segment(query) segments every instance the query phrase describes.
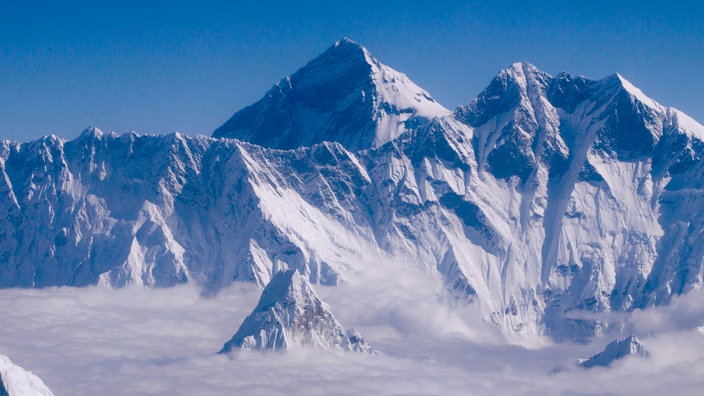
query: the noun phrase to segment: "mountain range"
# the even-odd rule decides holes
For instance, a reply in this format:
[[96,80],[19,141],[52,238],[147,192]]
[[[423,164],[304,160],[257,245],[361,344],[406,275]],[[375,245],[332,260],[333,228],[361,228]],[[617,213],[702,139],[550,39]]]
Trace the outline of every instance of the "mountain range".
[[370,271],[382,271],[391,283],[397,271],[417,271],[441,284],[451,298],[480,305],[485,318],[507,331],[574,339],[596,334],[602,325],[599,321],[573,318],[572,311],[622,311],[668,303],[672,297],[701,286],[704,268],[704,127],[680,111],[655,102],[617,73],[597,81],[564,73],[552,76],[527,63],[517,63],[500,72],[476,99],[453,110],[446,109],[403,74],[380,63],[365,48],[345,38],[269,90],[260,101],[237,112],[210,136],[108,134],[91,127],[71,141],[52,136],[25,143],[2,141],[0,149],[0,287],[83,286],[87,285],[164,287],[196,281],[212,294],[235,281],[251,281],[265,287],[280,270],[295,269],[313,284],[334,285],[355,279]]

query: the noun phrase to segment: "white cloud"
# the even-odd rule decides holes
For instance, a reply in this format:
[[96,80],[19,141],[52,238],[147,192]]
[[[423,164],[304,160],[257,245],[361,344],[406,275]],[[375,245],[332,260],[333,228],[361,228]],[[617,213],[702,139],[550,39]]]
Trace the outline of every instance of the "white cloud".
[[[562,343],[530,349],[504,342],[493,327],[481,322],[471,309],[450,308],[436,298],[421,278],[399,278],[391,285],[383,281],[318,289],[344,325],[359,328],[368,341],[384,354],[371,356],[299,349],[284,353],[235,353],[231,357],[215,354],[256,303],[260,290],[239,283],[213,298],[202,298],[196,288],[189,286],[158,290],[130,289],[119,290],[58,288],[39,290],[0,290],[0,352],[9,356],[13,361],[40,376],[57,395],[192,394],[302,394],[414,394],[424,395],[509,394],[677,394],[698,392],[704,384],[704,335],[694,329],[704,323],[703,295],[697,292],[675,300],[671,306],[638,312],[618,318],[629,328],[644,336],[643,343],[653,356],[649,360],[624,360],[607,369],[582,370],[573,366],[575,359],[597,353],[612,337],[599,338],[589,345]],[[559,365],[564,371],[553,373]]]

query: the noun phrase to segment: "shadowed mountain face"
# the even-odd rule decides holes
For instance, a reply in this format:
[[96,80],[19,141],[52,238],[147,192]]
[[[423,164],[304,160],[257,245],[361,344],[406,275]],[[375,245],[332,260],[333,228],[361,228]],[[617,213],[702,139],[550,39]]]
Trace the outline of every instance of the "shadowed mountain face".
[[704,161],[704,127],[677,110],[657,104],[618,74],[597,81],[563,74],[553,77],[523,62],[502,71],[476,99],[450,114],[407,78],[376,61],[364,48],[344,39],[284,81],[259,102],[239,112],[214,134],[241,139],[168,136],[113,135],[90,129],[70,142],[52,136],[29,143],[3,142],[0,146],[0,286],[33,287],[100,284],[116,287],[131,284],[163,287],[189,281],[201,282],[212,293],[238,279],[265,285],[283,268],[297,269],[309,282],[333,285],[341,280],[381,270],[391,282],[398,271],[419,271],[442,283],[455,298],[479,304],[486,318],[510,332],[547,332],[556,337],[580,338],[599,330],[599,322],[568,319],[568,311],[618,311],[659,304],[702,284],[704,261]]

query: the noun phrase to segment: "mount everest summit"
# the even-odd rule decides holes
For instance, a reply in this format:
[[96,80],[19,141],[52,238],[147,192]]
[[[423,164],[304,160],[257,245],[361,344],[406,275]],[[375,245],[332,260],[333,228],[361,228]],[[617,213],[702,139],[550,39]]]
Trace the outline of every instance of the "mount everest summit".
[[213,136],[106,134],[92,127],[71,141],[52,136],[26,143],[3,141],[0,147],[0,287],[81,286],[85,285],[166,287],[185,282],[200,282],[211,293],[239,279],[266,286],[280,270],[294,269],[312,283],[333,285],[357,278],[370,271],[384,271],[389,283],[394,281],[394,271],[417,271],[441,284],[454,297],[480,305],[484,317],[510,332],[546,333],[560,339],[587,336],[599,330],[599,322],[571,318],[570,311],[621,311],[667,303],[671,297],[701,286],[704,267],[704,165],[704,127],[676,109],[657,104],[617,73],[597,81],[562,73],[553,77],[524,62],[500,72],[477,98],[451,112],[402,74],[384,65],[357,43],[343,39],[291,76],[279,81],[260,101],[234,114]]
[[260,101],[240,111],[213,133],[213,137],[229,137],[271,148],[289,149],[312,145],[325,141],[339,142],[352,152],[381,146],[437,116],[448,115],[450,111],[441,106],[425,91],[412,82],[403,74],[380,63],[364,48],[346,38],[336,43],[324,53],[290,76],[283,79],[268,91]]

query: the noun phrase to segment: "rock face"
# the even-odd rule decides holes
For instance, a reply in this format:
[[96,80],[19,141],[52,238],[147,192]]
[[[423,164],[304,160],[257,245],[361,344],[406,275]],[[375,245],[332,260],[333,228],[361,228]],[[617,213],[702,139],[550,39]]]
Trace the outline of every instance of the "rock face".
[[634,335],[622,339],[618,339],[613,341],[607,345],[604,351],[578,364],[584,368],[591,368],[595,366],[610,366],[614,361],[625,358],[629,356],[636,356],[646,358],[650,356],[649,352],[646,351],[640,342]]
[[265,288],[255,309],[244,321],[231,340],[225,343],[220,353],[225,353],[235,349],[260,350],[285,350],[295,346],[309,345],[326,349],[338,349],[349,351],[372,353],[371,349],[355,330],[345,330],[330,312],[329,306],[320,299],[307,281],[294,269],[278,272]]
[[0,355],[0,396],[53,396],[53,394],[46,386],[40,378],[28,371],[12,363],[6,356]]
[[310,282],[331,285],[372,268],[393,280],[397,270],[419,271],[440,282],[458,298],[479,304],[485,317],[509,332],[546,333],[558,338],[584,338],[601,330],[598,322],[568,318],[568,310],[619,311],[668,303],[671,297],[702,286],[704,274],[704,127],[675,109],[658,104],[617,74],[596,81],[563,73],[552,77],[531,65],[519,62],[499,73],[476,99],[450,114],[404,76],[379,63],[364,48],[344,39],[279,85],[260,102],[238,113],[214,134],[247,140],[170,135],[106,134],[91,128],[70,142],[53,136],[22,144],[5,141],[0,144],[0,287],[35,287],[100,284],[113,287],[135,284],[159,288],[196,280],[212,293],[236,280],[267,285],[280,268],[294,268]]

